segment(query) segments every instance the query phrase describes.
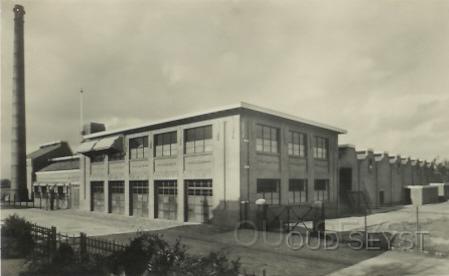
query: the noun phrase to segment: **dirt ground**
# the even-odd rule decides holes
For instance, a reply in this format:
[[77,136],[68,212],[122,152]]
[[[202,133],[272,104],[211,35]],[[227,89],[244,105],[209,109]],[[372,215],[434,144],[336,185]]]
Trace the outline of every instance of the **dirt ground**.
[[[2,219],[11,213],[16,213],[36,223],[47,226],[54,225],[60,232],[72,234],[84,232],[89,235],[125,243],[135,236],[137,231],[149,231],[163,234],[166,239],[173,242],[179,237],[192,254],[206,254],[212,251],[223,249],[230,258],[240,258],[243,268],[247,271],[261,276],[264,269],[267,276],[282,275],[325,275],[330,273],[334,276],[347,275],[420,275],[422,271],[426,275],[444,275],[449,269],[445,264],[448,258],[436,258],[423,255],[392,251],[353,250],[343,243],[335,250],[321,249],[311,249],[304,245],[300,250],[294,250],[287,245],[287,236],[276,233],[263,233],[250,230],[240,230],[236,231],[218,228],[210,225],[181,224],[174,221],[138,219],[115,215],[68,210],[62,211],[47,211],[35,209],[17,209],[15,210],[1,210]],[[435,204],[419,207],[419,229],[430,233],[424,249],[449,250],[449,202]],[[416,231],[416,209],[411,206],[404,206],[369,215],[367,219],[369,229],[393,231]],[[350,217],[326,221],[326,229],[337,230],[343,226],[345,230],[363,228],[364,217]],[[312,238],[308,247],[315,246],[319,240]],[[444,273],[440,273],[439,267],[445,267]],[[248,243],[254,238],[253,244]]]

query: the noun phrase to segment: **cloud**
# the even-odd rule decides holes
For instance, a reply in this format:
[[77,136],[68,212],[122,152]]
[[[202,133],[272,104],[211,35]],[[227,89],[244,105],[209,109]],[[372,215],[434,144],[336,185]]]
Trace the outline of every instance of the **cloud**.
[[[121,127],[240,101],[245,101],[346,128],[350,133],[341,137],[341,142],[355,144],[361,148],[370,147],[379,151],[402,152],[429,159],[437,155],[449,156],[447,141],[447,102],[449,54],[449,24],[446,13],[449,6],[447,1],[283,1],[126,1],[85,0],[63,1],[23,1],[26,11],[26,74],[28,149],[36,148],[38,144],[57,139],[65,139],[75,146],[79,141],[79,89],[85,89],[85,119],[107,122],[109,128]],[[2,170],[7,173],[9,158],[10,102],[12,55],[12,1],[2,1],[2,80],[1,84]]]

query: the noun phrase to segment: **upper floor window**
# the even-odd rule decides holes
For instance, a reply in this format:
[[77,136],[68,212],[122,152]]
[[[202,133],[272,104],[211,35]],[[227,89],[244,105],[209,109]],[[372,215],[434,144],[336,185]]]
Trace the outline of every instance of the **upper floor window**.
[[315,136],[314,151],[313,150],[314,156],[315,157],[313,158],[326,160],[328,157],[328,139],[323,137]]
[[292,156],[306,157],[306,141],[305,134],[293,131],[289,131],[288,138],[288,154]]
[[103,154],[94,154],[96,155],[92,155],[90,158],[91,163],[99,163],[104,161],[105,157],[105,155]]
[[124,152],[112,152],[114,153],[110,153],[108,157],[109,159],[109,161],[113,161],[124,160],[125,154]]
[[155,145],[155,155],[156,157],[163,156],[172,156],[177,155],[178,151],[177,140],[177,133],[178,132],[175,131],[171,132],[160,134],[155,135],[154,141]]
[[148,157],[148,138],[147,136],[143,136],[141,137],[133,138],[129,140],[129,154],[130,160],[143,159]]
[[212,126],[206,126],[188,129],[185,130],[185,154],[193,153],[197,153],[206,152],[212,151]]
[[259,125],[257,125],[256,128],[256,151],[263,152],[274,153],[278,153],[279,137],[279,132],[277,128]]

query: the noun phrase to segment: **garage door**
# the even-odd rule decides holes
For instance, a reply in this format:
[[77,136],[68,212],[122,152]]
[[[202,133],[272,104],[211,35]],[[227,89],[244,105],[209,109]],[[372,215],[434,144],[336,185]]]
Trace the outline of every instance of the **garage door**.
[[187,221],[194,222],[198,222],[202,223],[207,222],[211,219],[212,209],[212,180],[186,180],[187,203]]
[[103,182],[91,182],[91,201],[92,211],[104,212],[105,208],[104,207],[105,200],[104,195],[104,186]]
[[124,214],[125,212],[125,204],[124,185],[124,181],[110,181],[109,184],[109,193],[110,211],[111,213],[120,214]]
[[161,181],[155,181],[155,185],[157,192],[155,193],[156,201],[156,218],[160,218],[173,220],[177,220],[177,181],[173,180],[166,180]]
[[148,217],[148,203],[149,205],[148,197],[149,199],[148,190],[148,181],[130,181],[130,182],[132,189],[132,214],[133,216],[144,217]]

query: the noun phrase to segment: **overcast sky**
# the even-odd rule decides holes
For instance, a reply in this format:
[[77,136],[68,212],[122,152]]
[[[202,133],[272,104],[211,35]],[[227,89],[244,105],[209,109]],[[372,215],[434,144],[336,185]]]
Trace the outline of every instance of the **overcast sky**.
[[85,89],[85,119],[106,123],[108,130],[217,106],[245,101],[347,129],[349,134],[340,136],[340,143],[351,143],[361,150],[366,148],[430,160],[437,156],[449,158],[449,1],[416,0],[386,1],[105,1],[55,0],[2,1],[1,14],[1,149],[2,177],[9,176],[12,61],[13,4],[18,3],[25,5],[25,37],[27,136],[27,152],[33,151],[40,144],[56,140],[68,140],[74,149],[79,144],[79,89]]

